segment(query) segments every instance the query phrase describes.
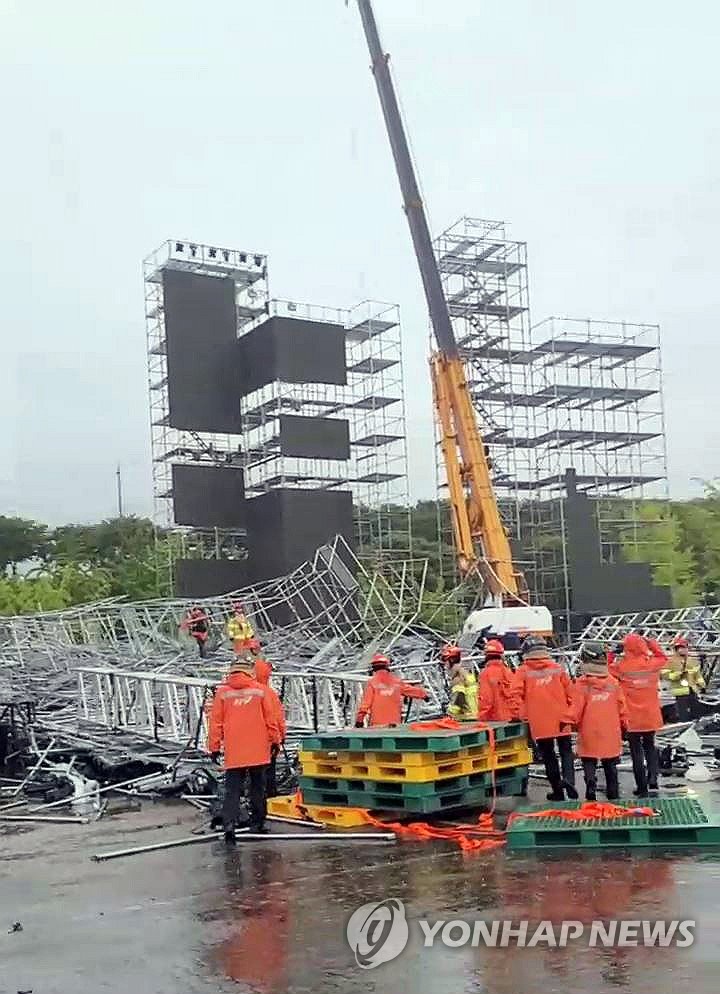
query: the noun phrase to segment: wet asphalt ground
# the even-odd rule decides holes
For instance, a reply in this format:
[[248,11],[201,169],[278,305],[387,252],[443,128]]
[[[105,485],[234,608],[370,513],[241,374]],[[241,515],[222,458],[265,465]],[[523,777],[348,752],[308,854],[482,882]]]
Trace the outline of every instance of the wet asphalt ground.
[[[598,994],[627,991],[636,994],[714,994],[720,985],[720,854],[639,854],[617,852],[516,855],[501,850],[466,855],[450,843],[401,841],[390,847],[270,842],[238,844],[233,850],[215,842],[101,863],[91,862],[92,853],[186,836],[201,823],[199,812],[178,804],[145,804],[141,812],[107,817],[92,825],[0,826],[0,994],[194,994],[234,992],[379,992],[519,994],[523,992]],[[695,941],[691,948],[590,948],[580,941],[565,948],[423,948],[416,919],[487,918],[590,922],[607,918],[696,920]],[[404,900],[412,936],[402,956],[371,971],[359,969],[345,939],[346,920],[359,905],[391,896]],[[716,810],[720,810],[720,785],[698,791]],[[22,931],[9,932],[15,922],[22,922]]]

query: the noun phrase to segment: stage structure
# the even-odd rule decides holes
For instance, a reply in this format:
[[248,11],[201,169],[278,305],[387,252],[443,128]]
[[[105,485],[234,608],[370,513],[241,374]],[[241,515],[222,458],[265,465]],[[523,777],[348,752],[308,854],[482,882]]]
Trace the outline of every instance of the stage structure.
[[[353,512],[352,540],[360,557],[389,553],[407,554],[411,547],[401,333],[398,306],[368,300],[348,310],[282,300],[270,301],[270,319],[247,336],[245,340],[274,338],[278,376],[269,381],[269,361],[263,365],[265,382],[251,381],[252,392],[245,392],[241,404],[244,448],[247,455],[245,477],[247,494],[262,504],[302,500],[291,491],[322,491],[327,514],[344,514],[346,527],[338,530],[346,535],[347,513]],[[251,342],[246,351],[254,353],[256,346]],[[284,498],[269,496],[280,491]]]
[[[648,500],[667,497],[660,346],[658,325],[552,318],[531,327],[528,291],[527,251],[525,243],[507,239],[504,223],[464,218],[436,239],[436,253],[456,333],[470,368],[471,386],[506,524],[535,600],[548,605],[570,625],[574,614],[614,611],[617,597],[636,596],[638,610],[669,607],[667,589],[652,587],[649,567],[627,563],[644,545],[643,558],[653,559],[647,549],[654,522]],[[584,572],[597,578],[595,585],[583,577]]]
[[366,301],[353,308],[339,309],[268,299],[266,256],[174,239],[148,257],[144,266],[152,443],[155,524],[178,534],[179,556],[170,566],[179,593],[201,598],[289,572],[334,535],[341,535],[363,558],[408,554],[411,545],[400,322],[397,305]]

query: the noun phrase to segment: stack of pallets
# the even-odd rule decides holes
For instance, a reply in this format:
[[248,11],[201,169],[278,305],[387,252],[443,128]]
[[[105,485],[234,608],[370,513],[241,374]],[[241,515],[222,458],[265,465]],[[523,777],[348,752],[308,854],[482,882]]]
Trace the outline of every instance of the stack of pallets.
[[417,731],[405,726],[336,731],[303,739],[299,756],[302,768],[299,784],[304,804],[314,818],[313,808],[321,808],[328,823],[340,812],[352,809],[359,814],[368,810],[416,815],[424,815],[468,807],[485,807],[497,796],[517,795],[523,791],[531,758],[527,741],[527,726],[522,722],[492,723],[494,743],[488,729],[474,727],[449,731]]

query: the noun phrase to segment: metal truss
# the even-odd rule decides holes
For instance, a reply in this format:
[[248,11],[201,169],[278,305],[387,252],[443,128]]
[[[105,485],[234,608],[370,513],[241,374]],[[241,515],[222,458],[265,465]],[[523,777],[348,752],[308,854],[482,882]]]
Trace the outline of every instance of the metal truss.
[[[100,667],[78,667],[77,672],[79,729],[86,724],[115,733],[122,732],[158,743],[169,743],[203,751],[207,750],[208,710],[218,680],[125,671]],[[272,682],[283,703],[290,735],[346,727],[353,723],[368,676],[357,673],[330,673],[296,672],[273,675]],[[411,666],[396,669],[406,679],[421,682],[430,696],[426,702],[413,702],[414,718],[443,710],[446,694],[441,672],[436,665]]]
[[656,639],[665,647],[678,635],[684,636],[695,648],[712,650],[720,653],[720,606],[714,605],[646,612],[639,612],[593,618],[582,633],[581,640],[594,640],[613,644],[622,640],[623,636],[634,631],[640,631]]

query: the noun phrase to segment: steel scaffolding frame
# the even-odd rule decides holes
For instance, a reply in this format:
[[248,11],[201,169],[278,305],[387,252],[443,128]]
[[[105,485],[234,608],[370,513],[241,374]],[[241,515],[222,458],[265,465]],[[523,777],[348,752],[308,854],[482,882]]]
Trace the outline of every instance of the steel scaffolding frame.
[[0,627],[0,667],[25,668],[47,667],[64,672],[82,663],[103,665],[104,658],[120,668],[149,668],[172,666],[175,671],[184,667],[194,674],[204,664],[197,659],[196,646],[180,632],[180,624],[191,605],[201,603],[209,617],[211,641],[218,646],[214,667],[224,665],[233,655],[224,630],[238,600],[257,633],[262,637],[267,658],[285,668],[296,664],[326,669],[331,659],[335,668],[355,664],[369,653],[390,645],[421,611],[425,590],[425,572],[412,560],[384,558],[379,569],[365,568],[340,535],[290,574],[221,596],[202,600],[175,598],[130,602],[114,599],[36,615],[4,618]]
[[[407,452],[400,317],[397,305],[367,300],[351,308],[337,308],[276,299],[269,302],[270,315],[338,324],[346,329],[347,385],[271,382],[241,400],[246,491],[251,496],[279,488],[300,488],[350,490],[354,498],[357,548],[362,557],[394,551],[407,552],[411,549],[410,516],[407,471]],[[279,416],[286,413],[315,417],[344,419],[349,422],[350,458],[346,460],[289,457],[280,451]]]
[[436,238],[436,254],[455,330],[470,368],[474,402],[491,459],[504,519],[535,600],[557,610],[565,610],[569,600],[564,500],[567,469],[574,469],[577,489],[590,497],[598,528],[600,561],[615,562],[620,547],[631,544],[635,550],[650,541],[651,518],[640,509],[649,500],[668,496],[659,332],[658,325],[552,318],[530,327],[526,244],[506,239],[504,223],[465,217]]
[[599,641],[612,645],[618,643],[627,634],[638,631],[656,639],[664,646],[669,646],[675,637],[682,636],[688,639],[694,649],[708,650],[715,654],[720,653],[720,605],[700,605],[687,608],[645,612],[633,612],[594,618],[586,627],[581,636],[581,640]]
[[244,556],[245,534],[242,530],[222,529],[191,529],[178,526],[173,517],[172,488],[172,463],[215,465],[243,465],[240,434],[222,434],[210,432],[178,430],[170,425],[163,275],[164,270],[173,269],[219,278],[229,278],[234,281],[236,296],[237,335],[250,331],[266,315],[268,292],[266,255],[260,253],[205,245],[187,240],[173,239],[165,242],[143,261],[148,367],[154,510],[155,526],[177,530],[183,537],[181,554],[206,558],[240,558]]

